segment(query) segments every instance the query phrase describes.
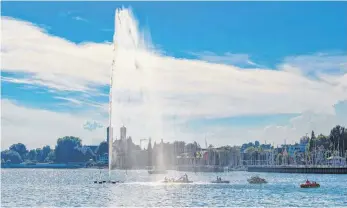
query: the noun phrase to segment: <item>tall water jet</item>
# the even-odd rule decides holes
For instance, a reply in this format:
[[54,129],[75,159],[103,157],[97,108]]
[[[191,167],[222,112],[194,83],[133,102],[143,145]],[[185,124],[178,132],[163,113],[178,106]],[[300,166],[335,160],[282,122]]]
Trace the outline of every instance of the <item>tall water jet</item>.
[[125,126],[132,136],[141,137],[136,139],[148,138],[154,136],[158,138],[162,137],[161,130],[161,121],[162,117],[161,112],[155,92],[155,77],[152,71],[155,69],[156,57],[150,50],[150,43],[146,42],[143,34],[139,32],[138,25],[130,10],[124,9],[117,9],[115,13],[115,31],[113,39],[114,49],[110,88],[109,131],[109,174],[111,174],[111,170],[117,167],[124,168],[119,163],[124,164],[124,159],[127,155],[127,140],[123,137],[118,140],[115,134],[121,126]]

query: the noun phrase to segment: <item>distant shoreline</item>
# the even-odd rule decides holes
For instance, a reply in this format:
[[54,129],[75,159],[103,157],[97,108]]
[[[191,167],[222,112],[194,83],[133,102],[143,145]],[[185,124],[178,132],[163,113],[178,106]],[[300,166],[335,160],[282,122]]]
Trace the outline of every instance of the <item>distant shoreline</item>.
[[313,174],[347,174],[347,168],[346,166],[342,167],[293,167],[289,166],[285,167],[263,167],[260,166],[256,167],[248,167],[247,170],[249,172],[263,172],[282,173],[294,173]]
[[51,163],[39,163],[35,164],[1,164],[1,168],[5,168],[3,169],[10,168],[18,168],[22,169],[23,168],[36,169],[40,168],[41,169],[72,169],[85,168],[85,166],[80,164],[69,164]]
[[[288,166],[284,167],[268,167],[256,166],[244,168],[232,169],[227,170],[227,169],[212,167],[197,167],[179,166],[175,168],[170,168],[167,170],[174,170],[186,172],[216,172],[214,173],[223,172],[245,171],[250,172],[261,172],[284,173],[293,173],[316,174],[347,174],[347,167],[292,167]],[[81,164],[77,164],[71,163],[73,164],[49,163],[38,163],[36,164],[1,164],[1,168],[8,169],[108,169],[108,166],[94,166],[86,167],[85,164],[79,163]],[[146,168],[141,168],[130,168],[127,170],[149,170]],[[118,169],[112,170],[124,170],[126,169]]]

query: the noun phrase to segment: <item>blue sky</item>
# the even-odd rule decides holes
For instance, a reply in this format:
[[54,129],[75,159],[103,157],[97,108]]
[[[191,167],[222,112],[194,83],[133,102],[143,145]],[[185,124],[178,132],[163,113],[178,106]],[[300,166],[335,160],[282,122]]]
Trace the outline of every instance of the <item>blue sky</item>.
[[[153,42],[161,47],[164,51],[177,57],[187,57],[187,52],[206,51],[212,51],[218,54],[222,54],[226,52],[243,53],[251,55],[270,66],[276,64],[285,57],[289,55],[312,53],[319,51],[339,50],[346,53],[347,43],[345,36],[347,29],[346,23],[347,15],[345,11],[346,2],[220,2],[216,3],[212,2],[125,2],[24,2],[3,2],[2,16],[9,16],[25,20],[49,27],[48,32],[76,43],[87,42],[99,42],[112,41],[114,26],[114,8],[125,6],[130,6],[139,22],[140,26],[149,28]],[[78,16],[86,21],[72,19]]]
[[[19,118],[3,125],[4,136],[1,144],[6,148],[12,142],[22,142],[34,147],[46,143],[53,145],[58,137],[64,136],[64,129],[57,131],[54,121],[50,121],[54,134],[36,134],[40,125],[45,123],[45,113],[63,118],[68,115],[76,118],[75,129],[66,130],[66,134],[75,134],[82,137],[87,143],[98,143],[104,139],[105,133],[103,128],[87,130],[83,128],[85,123],[93,121],[107,125],[107,116],[108,88],[107,76],[101,76],[96,80],[94,72],[89,75],[89,66],[75,64],[64,58],[68,52],[62,56],[55,54],[57,46],[61,52],[65,43],[71,57],[76,55],[74,50],[82,51],[85,44],[93,50],[97,57],[91,64],[97,68],[107,71],[107,66],[112,61],[97,55],[105,53],[113,40],[115,8],[130,7],[142,30],[151,37],[151,41],[162,57],[169,57],[177,62],[177,66],[190,68],[181,61],[187,59],[192,63],[198,63],[204,68],[218,68],[216,77],[203,85],[203,89],[184,95],[173,93],[175,86],[170,86],[170,91],[165,92],[177,96],[175,100],[185,99],[192,100],[190,104],[184,104],[186,110],[192,113],[177,115],[180,125],[180,131],[184,134],[176,137],[203,142],[201,130],[205,129],[204,135],[210,135],[210,142],[218,145],[229,144],[233,145],[256,140],[278,142],[288,137],[292,140],[298,140],[300,135],[312,129],[325,133],[336,123],[344,124],[343,115],[346,111],[347,87],[344,82],[347,77],[346,55],[347,51],[347,23],[346,2],[151,2],[2,2],[2,16],[6,22],[2,42],[2,85],[3,121],[11,120],[7,117],[17,115],[3,113],[11,108],[19,108],[33,117],[27,121],[36,125],[23,124],[27,129],[26,135],[32,134],[33,138],[22,141],[21,134],[15,135],[11,132]],[[200,79],[206,81],[204,77],[209,71],[201,74],[198,68],[190,69],[186,79],[187,83]],[[240,74],[230,74],[231,86],[220,68],[225,66],[237,70],[242,70]],[[70,72],[76,68],[60,69],[70,64],[79,67],[82,77]],[[219,85],[221,77],[226,79],[217,90],[207,86]],[[41,42],[28,34],[35,36],[39,33],[45,37]],[[169,142],[177,136],[173,133],[166,137]],[[199,102],[199,109],[188,108],[194,106],[192,102]],[[307,124],[307,115],[314,120]],[[242,80],[242,85],[236,85],[236,80]],[[183,107],[176,107],[178,112],[183,111]],[[44,118],[36,118],[36,112]],[[65,64],[57,66],[54,61]],[[36,57],[28,59],[34,52]],[[215,108],[220,108],[220,112],[211,109]],[[298,119],[306,123],[297,123]],[[53,64],[56,69],[49,69]],[[167,114],[175,114],[173,110]],[[322,100],[318,100],[320,93]]]

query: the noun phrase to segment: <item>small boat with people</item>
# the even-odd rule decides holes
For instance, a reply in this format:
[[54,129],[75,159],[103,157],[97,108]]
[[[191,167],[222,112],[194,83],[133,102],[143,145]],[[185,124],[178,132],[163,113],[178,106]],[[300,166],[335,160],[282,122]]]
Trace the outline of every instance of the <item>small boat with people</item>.
[[193,181],[190,181],[188,178],[187,174],[185,174],[185,175],[181,177],[178,179],[177,179],[172,178],[170,179],[166,177],[165,178],[163,182],[164,183],[193,183]]
[[95,180],[94,183],[97,184],[112,183],[110,184],[122,183],[124,182],[118,181],[109,181],[103,180],[99,181]]
[[254,176],[249,179],[246,180],[251,184],[263,184],[268,182],[263,178],[258,177],[260,176]]
[[304,184],[300,184],[300,187],[303,188],[319,188],[320,186],[320,184],[315,182],[315,181],[310,182],[308,179],[307,179],[305,183]]
[[220,176],[219,178],[217,175],[217,179],[213,181],[210,182],[213,183],[230,183],[230,181],[226,180],[222,180]]

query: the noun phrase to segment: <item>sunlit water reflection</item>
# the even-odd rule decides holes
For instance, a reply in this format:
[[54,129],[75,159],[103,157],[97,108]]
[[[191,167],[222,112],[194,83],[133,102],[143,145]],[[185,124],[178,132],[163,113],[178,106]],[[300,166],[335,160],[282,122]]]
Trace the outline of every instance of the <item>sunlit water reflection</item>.
[[[137,207],[152,206],[160,207],[165,206],[223,206],[234,207],[257,206],[267,206],[277,207],[281,206],[312,207],[347,206],[347,175],[317,175],[261,173],[257,174],[267,179],[270,183],[262,185],[251,185],[247,183],[246,179],[254,174],[246,172],[232,172],[219,174],[223,179],[230,180],[230,184],[211,184],[210,181],[216,178],[217,174],[213,173],[188,173],[189,178],[195,182],[191,184],[166,184],[160,183],[166,175],[150,175],[145,171],[124,171],[115,170],[112,175],[117,179],[125,180],[124,184],[94,184],[93,181],[99,179],[99,170],[91,169],[65,170],[23,169],[1,169],[1,201],[3,207],[43,206],[80,206],[84,207],[127,206]],[[307,178],[321,183],[321,188],[315,189],[302,189],[297,186]],[[168,177],[177,177],[185,173],[169,170]],[[101,179],[107,179],[108,171],[103,169]]]

